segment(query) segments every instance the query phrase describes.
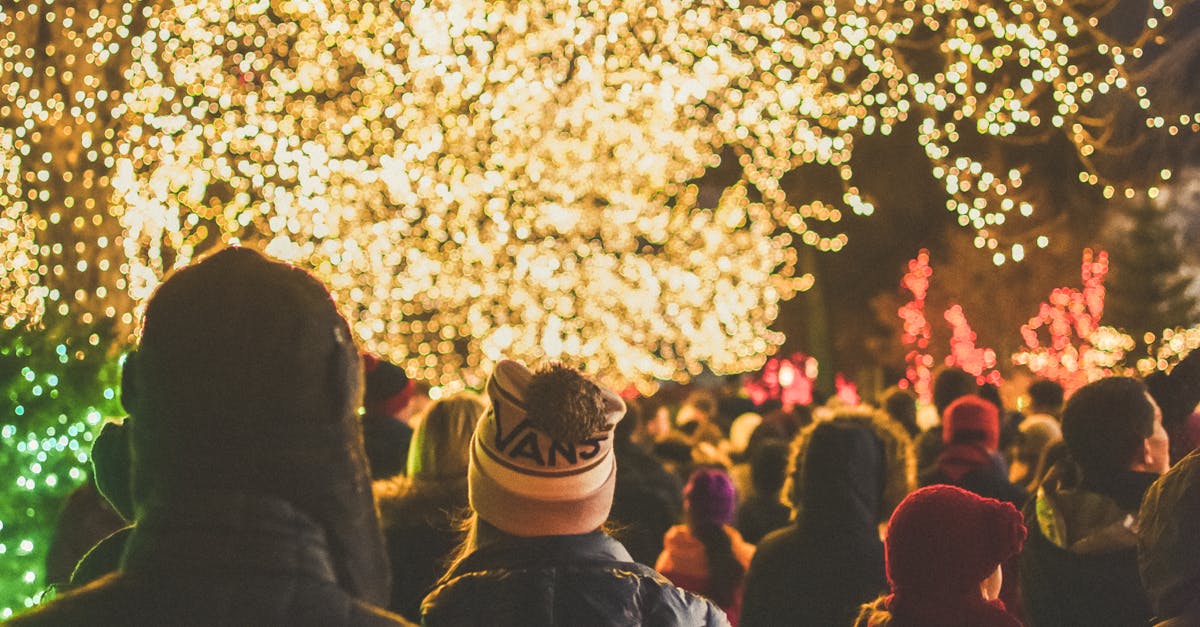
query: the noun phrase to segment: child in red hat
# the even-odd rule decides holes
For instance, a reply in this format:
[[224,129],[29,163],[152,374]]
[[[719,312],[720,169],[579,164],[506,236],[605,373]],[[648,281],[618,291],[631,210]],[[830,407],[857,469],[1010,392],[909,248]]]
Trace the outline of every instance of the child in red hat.
[[892,593],[864,606],[853,627],[1020,627],[1021,623],[1007,611],[998,597],[1003,578],[1000,564],[1019,552],[1026,533],[1021,514],[1010,504],[982,497],[953,486],[937,485],[916,490],[902,501],[890,519],[885,547],[886,572]]

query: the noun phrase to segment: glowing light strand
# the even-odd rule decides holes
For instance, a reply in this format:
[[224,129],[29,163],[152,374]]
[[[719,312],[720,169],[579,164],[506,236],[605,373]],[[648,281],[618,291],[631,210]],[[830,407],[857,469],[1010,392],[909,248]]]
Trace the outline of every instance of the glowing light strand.
[[1091,342],[1100,328],[1099,322],[1103,313],[1105,291],[1103,281],[1108,269],[1107,253],[1085,249],[1081,266],[1082,289],[1063,287],[1054,289],[1046,302],[1041,304],[1037,314],[1021,327],[1021,333],[1027,349],[1012,356],[1013,363],[1027,366],[1038,376],[1059,382],[1068,393],[1097,378],[1120,372],[1118,365],[1124,354],[1115,354],[1121,345],[1107,342],[1100,349]]
[[[1127,66],[1171,19],[1171,5],[1155,3],[1137,41],[1122,45],[1107,37],[1083,7],[1043,2],[768,2],[745,7],[731,2],[380,2],[353,0],[252,2],[64,3],[45,0],[0,10],[0,144],[21,157],[0,159],[0,180],[26,203],[39,258],[13,270],[0,319],[34,321],[43,310],[134,325],[134,307],[166,272],[220,242],[243,241],[317,270],[353,314],[360,339],[430,381],[474,380],[498,354],[580,354],[590,365],[635,380],[687,377],[705,364],[721,372],[756,368],[783,338],[769,330],[780,300],[811,284],[811,276],[795,276],[794,243],[837,252],[848,240],[836,227],[846,213],[872,214],[856,158],[859,139],[911,126],[951,209],[999,264],[1047,244],[1046,236],[1004,227],[1041,212],[1025,181],[1029,169],[1004,150],[975,151],[972,142],[994,147],[1037,144],[1063,136],[1081,159],[1080,181],[1112,196],[1134,190],[1105,169],[1107,115],[1133,100],[1150,135],[1200,131],[1198,116],[1161,112]],[[783,187],[784,175],[805,164],[833,168],[842,189],[835,199]],[[717,164],[724,149],[736,156],[739,179],[720,194],[703,194],[689,185]],[[54,51],[37,39],[39,25],[54,21]],[[5,245],[32,251],[26,232]]]
[[908,262],[908,270],[901,279],[900,286],[912,295],[912,299],[899,308],[898,315],[903,321],[902,344],[910,349],[905,354],[905,379],[900,382],[900,386],[906,388],[911,387],[921,402],[927,404],[932,402],[932,369],[934,361],[929,351],[932,334],[932,327],[925,315],[925,301],[933,271],[929,263],[929,250],[922,249],[915,258]]

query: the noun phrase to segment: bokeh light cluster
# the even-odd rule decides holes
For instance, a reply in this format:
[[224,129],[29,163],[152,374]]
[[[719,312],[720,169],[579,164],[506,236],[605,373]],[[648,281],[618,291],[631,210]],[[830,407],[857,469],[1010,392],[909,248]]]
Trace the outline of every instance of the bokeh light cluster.
[[[865,191],[874,169],[857,165],[863,138],[908,132],[921,150],[951,209],[998,265],[1049,243],[1036,228],[1005,228],[1044,211],[1027,184],[1030,166],[1008,147],[1065,142],[1077,156],[1079,180],[1110,197],[1134,193],[1122,170],[1105,169],[1105,152],[1124,149],[1105,130],[1118,111],[1138,111],[1146,133],[1168,136],[1198,130],[1196,116],[1160,111],[1129,68],[1175,13],[1171,3],[1153,1],[1137,37],[1121,44],[1099,28],[1100,5],[1012,0],[762,2],[605,0],[504,3],[464,0],[382,2],[363,0],[40,2],[0,8],[0,117],[11,121],[0,134],[0,182],[38,218],[3,246],[27,252],[9,265],[12,287],[0,320],[32,319],[43,309],[135,326],[137,306],[167,271],[222,243],[243,242],[313,269],[329,283],[365,345],[434,384],[476,383],[496,358],[572,355],[593,369],[636,382],[757,368],[784,338],[770,329],[780,301],[811,285],[812,277],[796,271],[796,245],[834,252],[845,246],[842,217],[877,210]],[[809,165],[831,170],[841,192],[789,188],[784,175]]]
[[906,389],[911,388],[922,403],[928,404],[932,402],[932,371],[935,361],[930,351],[930,342],[932,338],[932,327],[925,313],[926,299],[933,271],[929,261],[929,250],[923,249],[907,263],[907,271],[901,278],[900,287],[911,295],[911,299],[899,308],[897,313],[903,324],[901,342],[906,349],[905,358],[905,378],[898,383],[900,387]]
[[977,346],[977,335],[972,329],[960,304],[954,304],[943,314],[951,329],[950,349],[945,361],[946,366],[958,367],[975,376],[979,384],[989,383],[999,386],[1002,382],[1002,374],[996,368],[998,364],[995,351],[991,348]]
[[1103,283],[1108,271],[1108,254],[1104,251],[1094,252],[1090,249],[1084,249],[1081,265],[1081,288],[1063,287],[1054,289],[1029,322],[1021,327],[1021,333],[1026,349],[1012,356],[1013,363],[1026,366],[1040,377],[1053,380],[1062,384],[1067,395],[1091,381],[1122,372],[1120,364],[1124,358],[1124,345],[1108,331],[1103,331],[1100,322],[1103,315],[1106,290]]
[[105,319],[131,327],[134,321],[124,276],[129,267],[120,246],[122,227],[108,203],[111,192],[109,173],[115,165],[117,129],[123,125],[113,111],[125,93],[122,71],[129,63],[130,41],[151,8],[147,2],[95,0],[7,2],[0,5],[0,260],[0,326],[6,329],[38,322],[46,312],[70,318],[86,327]]
[[0,501],[0,621],[35,604],[47,588],[43,573],[62,499],[90,476],[89,451],[103,417],[120,415],[117,387],[119,374],[116,360],[104,360],[85,342],[80,346],[52,339],[53,333],[0,330],[0,468],[5,469]]
[[1167,371],[1184,358],[1192,351],[1200,347],[1200,327],[1167,329],[1156,335],[1148,333],[1144,339],[1144,343],[1152,349],[1152,355],[1137,360],[1136,367],[1139,376],[1145,376],[1155,371]]

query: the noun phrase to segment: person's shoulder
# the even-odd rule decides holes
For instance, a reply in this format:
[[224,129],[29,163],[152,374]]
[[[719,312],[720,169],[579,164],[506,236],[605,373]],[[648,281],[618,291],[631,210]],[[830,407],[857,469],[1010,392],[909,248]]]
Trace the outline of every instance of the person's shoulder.
[[391,626],[410,627],[417,627],[416,623],[411,622],[399,615],[361,601],[356,600],[352,603],[346,622],[347,626],[362,627],[387,627]]
[[[530,568],[493,568],[460,573],[435,587],[422,602],[422,622],[431,625],[452,625],[476,622],[486,617],[496,625],[515,624],[517,608],[524,614],[533,609],[528,606],[545,600],[537,590],[561,589],[550,596],[557,597],[561,594],[591,598],[605,597],[603,603],[578,603],[569,606],[618,608],[622,617],[634,617],[640,625],[726,625],[723,612],[704,598],[677,587],[664,576],[647,566],[635,562],[583,560],[575,563],[539,566]],[[499,598],[507,600],[501,607],[483,600]]]
[[798,527],[793,523],[772,531],[762,537],[757,544],[758,552],[761,553],[765,552],[769,554],[775,551],[794,545],[799,541],[800,535]]
[[709,599],[676,586],[660,576],[646,578],[654,583],[642,586],[643,592],[639,600],[639,612],[641,616],[641,624],[652,625],[688,625],[721,626],[730,624],[724,611]]
[[24,627],[54,626],[68,627],[80,625],[137,624],[130,612],[130,606],[134,601],[128,595],[119,576],[113,573],[9,620],[5,625]]

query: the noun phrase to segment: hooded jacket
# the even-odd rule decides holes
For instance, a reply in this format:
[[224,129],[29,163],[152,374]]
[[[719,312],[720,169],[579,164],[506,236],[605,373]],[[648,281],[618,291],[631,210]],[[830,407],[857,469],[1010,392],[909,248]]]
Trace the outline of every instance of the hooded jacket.
[[312,518],[281,499],[232,492],[181,493],[170,508],[145,517],[130,532],[120,569],[36,611],[11,621],[16,626],[129,625],[133,626],[286,625],[403,625],[404,620],[355,598],[339,582],[327,534]]
[[1141,578],[1152,606],[1164,625],[1200,625],[1200,544],[1196,541],[1200,533],[1200,453],[1194,452],[1185,457],[1152,485],[1146,493],[1138,514],[1138,557]]
[[[747,575],[741,618],[742,627],[783,625],[818,626],[850,624],[860,606],[886,589],[883,546],[877,530],[911,485],[911,463],[907,453],[907,437],[897,432],[873,430],[871,421],[836,419],[809,427],[798,437],[796,459],[792,476],[792,499],[799,512],[795,523],[767,535],[760,543]],[[878,434],[899,439],[900,446],[887,444]],[[888,455],[888,448],[906,452],[903,456]]]
[[422,624],[430,627],[479,625],[536,627],[553,625],[592,626],[676,625],[692,627],[729,625],[724,613],[711,602],[678,588],[649,567],[634,562],[622,545],[601,531],[584,534],[521,538],[502,533],[481,524],[481,546],[454,567],[422,602]]
[[392,573],[392,595],[389,608],[414,621],[420,620],[420,602],[445,571],[447,560],[461,541],[462,534],[456,524],[468,508],[467,478],[440,482],[414,480],[407,477],[398,477],[377,484],[383,530],[390,560],[396,567]]
[[130,414],[131,485],[136,527],[127,541],[120,571],[51,603],[21,624],[321,624],[325,625],[398,623],[400,619],[373,607],[387,602],[390,573],[370,484],[357,411],[362,391],[362,367],[347,324],[322,284],[306,272],[247,249],[229,248],[174,273],[158,287],[147,305],[139,349],[125,358],[120,399]]
[[1152,474],[1127,471],[1098,483],[1076,482],[1069,464],[1059,464],[1023,511],[1029,530],[1029,538],[1019,559],[1021,584],[1027,619],[1034,627],[1106,626],[1121,627],[1147,624],[1153,614],[1138,576],[1136,514],[1143,495],[1156,477]]

